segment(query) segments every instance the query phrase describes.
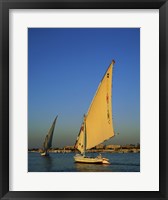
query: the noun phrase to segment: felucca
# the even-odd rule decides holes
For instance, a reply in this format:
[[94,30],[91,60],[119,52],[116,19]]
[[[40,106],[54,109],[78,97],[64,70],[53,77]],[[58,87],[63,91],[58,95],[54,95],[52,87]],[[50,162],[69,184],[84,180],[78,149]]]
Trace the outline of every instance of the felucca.
[[43,145],[43,153],[42,151],[41,156],[49,156],[48,149],[51,148],[52,144],[52,140],[55,126],[56,122],[58,116],[57,115],[53,122],[45,138]]
[[91,163],[96,164],[94,163],[105,164],[110,164],[109,159],[105,158],[104,158],[100,155],[97,157],[86,157],[85,152],[86,154],[86,150],[90,149],[114,136],[114,132],[112,114],[112,81],[113,67],[115,63],[115,61],[113,60],[107,70],[100,83],[98,87],[95,95],[90,106],[86,115],[84,115],[84,118],[75,144],[75,148],[79,150],[81,154],[78,154],[74,156],[74,158],[75,162],[86,163]]

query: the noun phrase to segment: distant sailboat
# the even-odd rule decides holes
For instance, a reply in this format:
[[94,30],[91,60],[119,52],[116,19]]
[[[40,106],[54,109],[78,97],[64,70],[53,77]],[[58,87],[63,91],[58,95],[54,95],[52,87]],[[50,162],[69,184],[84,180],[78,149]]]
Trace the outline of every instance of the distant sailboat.
[[87,157],[86,158],[85,153],[87,149],[90,149],[114,136],[113,122],[112,117],[112,80],[113,66],[115,62],[114,59],[106,71],[106,72],[98,87],[98,88],[94,97],[87,113],[84,117],[83,122],[81,127],[75,144],[75,148],[79,150],[81,153],[74,156],[74,158],[75,162],[86,163],[95,163],[110,164],[108,159],[104,158],[100,155],[97,157]]
[[55,126],[56,122],[58,116],[57,115],[52,124],[52,125],[49,130],[46,136],[43,144],[43,148],[44,150],[41,154],[41,156],[48,156],[49,154],[48,153],[48,149],[51,148],[52,144],[52,140]]

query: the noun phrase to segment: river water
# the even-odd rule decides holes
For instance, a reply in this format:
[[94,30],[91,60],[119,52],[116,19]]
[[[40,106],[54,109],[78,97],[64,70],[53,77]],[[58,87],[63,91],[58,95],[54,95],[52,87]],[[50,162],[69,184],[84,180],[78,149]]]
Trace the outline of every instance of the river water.
[[[73,158],[75,154],[76,153],[50,153],[50,156],[46,157],[41,156],[40,153],[34,152],[29,152],[28,155],[28,172],[140,172],[140,153],[101,153],[103,157],[104,157],[108,158],[111,164],[110,165],[94,164],[87,164],[75,163]],[[98,153],[87,153],[87,156],[91,156],[93,157],[98,155]]]

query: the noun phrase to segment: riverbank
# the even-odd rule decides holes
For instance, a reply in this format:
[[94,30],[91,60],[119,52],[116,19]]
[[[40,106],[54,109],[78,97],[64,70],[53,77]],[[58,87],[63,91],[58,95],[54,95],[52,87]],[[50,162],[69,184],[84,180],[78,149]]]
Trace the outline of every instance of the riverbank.
[[[97,149],[87,150],[88,153],[140,153],[140,149],[134,148],[130,149],[116,149],[118,150],[110,149]],[[50,149],[49,152],[56,153],[70,153],[75,152],[77,153],[78,151],[71,149]],[[44,151],[41,149],[29,149],[28,152],[38,152],[40,153]]]

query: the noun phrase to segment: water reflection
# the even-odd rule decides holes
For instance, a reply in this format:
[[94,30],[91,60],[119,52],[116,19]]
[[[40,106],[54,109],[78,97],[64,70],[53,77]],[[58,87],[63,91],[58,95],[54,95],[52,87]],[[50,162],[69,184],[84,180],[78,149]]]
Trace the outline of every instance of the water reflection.
[[43,159],[43,163],[45,168],[45,171],[49,171],[47,172],[52,171],[53,159],[51,156],[43,156],[42,159]]
[[80,163],[76,163],[74,164],[75,166],[77,171],[80,172],[106,172],[111,171],[110,166],[111,165],[100,164],[96,164]]
[[[88,164],[80,163],[74,163],[74,158],[73,160],[74,154],[72,153],[63,154],[59,153],[51,153],[49,157],[43,157],[38,153],[31,153],[31,151],[28,155],[28,172],[106,172],[104,171],[111,172],[140,172],[140,154],[120,154],[116,153],[116,154],[107,153],[103,155],[103,157],[107,157],[110,161],[111,165],[96,164],[92,164],[86,163]],[[95,154],[94,157],[96,156]]]

